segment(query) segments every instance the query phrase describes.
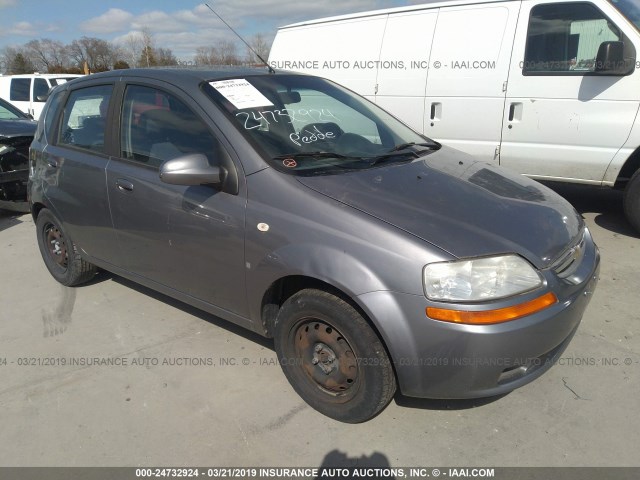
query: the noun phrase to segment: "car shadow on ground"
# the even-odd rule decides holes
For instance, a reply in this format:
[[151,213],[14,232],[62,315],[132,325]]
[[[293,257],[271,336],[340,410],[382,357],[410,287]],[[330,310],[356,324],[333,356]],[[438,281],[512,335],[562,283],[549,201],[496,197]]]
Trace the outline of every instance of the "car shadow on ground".
[[580,214],[595,213],[595,223],[602,228],[617,234],[628,236],[634,238],[640,238],[640,233],[636,232],[626,219],[623,210],[623,192],[612,188],[575,184],[552,182],[541,182],[569,201]]
[[156,291],[119,276],[101,270],[87,285],[101,282],[110,278],[115,282],[132,289],[140,293],[171,306],[191,315],[242,337],[268,349],[274,350],[273,340],[262,336],[254,332],[209,313]]
[[[270,350],[275,351],[273,339],[263,337],[256,333],[211,314],[161,293],[109,272],[100,270],[90,282],[83,284],[83,286],[96,284],[107,280],[111,280],[125,287],[130,288],[142,294],[169,305],[191,315],[230,332]],[[404,396],[398,391],[394,397],[395,403],[401,407],[426,410],[464,410],[479,407],[496,401],[509,394],[476,399],[450,400],[413,398]]]
[[10,228],[21,223],[20,217],[26,214],[20,213],[0,209],[0,232]]

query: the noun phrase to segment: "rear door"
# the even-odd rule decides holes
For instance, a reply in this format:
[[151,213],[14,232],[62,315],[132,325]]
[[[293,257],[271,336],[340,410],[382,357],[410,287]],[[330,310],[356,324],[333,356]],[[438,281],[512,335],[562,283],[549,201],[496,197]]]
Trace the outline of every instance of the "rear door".
[[[64,223],[65,230],[85,255],[104,262],[117,265],[119,254],[116,238],[112,226],[107,196],[105,172],[109,159],[107,152],[108,134],[106,127],[108,108],[113,97],[114,83],[101,83],[91,82],[71,90],[64,99],[61,92],[57,94],[56,101],[65,102],[60,115],[50,108],[46,121],[54,141],[46,147],[43,194],[54,211]],[[50,126],[56,120],[56,126]]]
[[[246,315],[244,251],[244,225],[246,190],[237,164],[231,157],[231,150],[195,102],[180,91],[161,82],[141,81],[126,84],[123,93],[121,114],[117,136],[118,153],[109,164],[107,171],[107,185],[111,210],[123,260],[123,266],[143,283],[153,283],[182,293],[240,315]],[[211,164],[220,165],[229,173],[223,190],[208,186],[182,186],[163,183],[159,177],[160,166],[166,161],[189,153],[201,153],[207,156]]]

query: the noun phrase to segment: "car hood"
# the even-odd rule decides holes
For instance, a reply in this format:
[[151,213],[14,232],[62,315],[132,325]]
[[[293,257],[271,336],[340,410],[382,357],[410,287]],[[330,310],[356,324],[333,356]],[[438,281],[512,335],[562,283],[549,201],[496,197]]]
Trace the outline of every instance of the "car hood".
[[27,119],[15,119],[13,120],[0,120],[0,137],[33,136],[36,130],[37,122]]
[[532,180],[499,167],[492,166],[451,148],[443,148],[409,164],[398,164],[335,175],[304,177],[296,177],[302,184],[320,193],[368,214],[418,237],[459,258],[514,252],[523,256],[540,269],[547,267],[573,242],[583,229],[583,220],[569,203],[550,189]]

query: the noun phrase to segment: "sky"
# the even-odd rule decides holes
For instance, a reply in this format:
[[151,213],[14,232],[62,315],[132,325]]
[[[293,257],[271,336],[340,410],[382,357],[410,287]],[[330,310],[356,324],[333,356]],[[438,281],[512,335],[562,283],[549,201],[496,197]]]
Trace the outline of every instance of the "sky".
[[[120,41],[130,33],[146,28],[150,30],[158,47],[170,48],[180,60],[190,60],[198,47],[215,45],[219,40],[230,38],[231,33],[201,2],[177,0],[112,0],[102,1],[80,0],[0,0],[0,50],[8,46],[22,45],[30,40],[46,38],[68,43],[83,36],[95,37],[114,42]],[[206,2],[237,31],[246,38],[260,32],[271,42],[278,27],[299,21],[382,8],[402,6],[426,2],[407,0],[314,0],[309,1],[281,0],[214,0]]]

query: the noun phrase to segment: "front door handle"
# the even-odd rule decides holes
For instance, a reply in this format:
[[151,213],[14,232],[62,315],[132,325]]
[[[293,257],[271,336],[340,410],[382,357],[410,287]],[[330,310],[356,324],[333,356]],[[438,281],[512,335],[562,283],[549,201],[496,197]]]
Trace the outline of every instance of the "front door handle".
[[53,157],[48,157],[46,161],[47,165],[52,168],[57,168],[59,167],[59,163],[57,159]]
[[116,185],[119,190],[124,191],[132,192],[134,187],[132,183],[126,180],[122,179],[117,179],[116,181]]

